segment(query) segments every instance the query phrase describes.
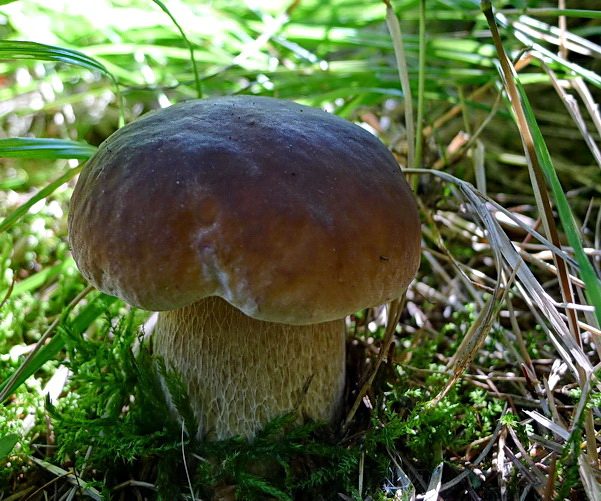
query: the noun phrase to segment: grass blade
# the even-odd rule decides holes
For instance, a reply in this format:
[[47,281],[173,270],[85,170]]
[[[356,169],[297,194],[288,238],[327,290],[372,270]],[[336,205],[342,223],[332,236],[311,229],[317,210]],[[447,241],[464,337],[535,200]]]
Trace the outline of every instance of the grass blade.
[[[515,70],[509,60],[503,47],[490,0],[481,0],[481,7],[489,25],[500,63],[500,68],[504,86],[509,97],[511,106],[515,116],[515,120],[519,131],[527,161],[529,176],[539,214],[546,234],[553,244],[559,247],[560,243],[559,235],[553,215],[550,198],[545,181],[545,177],[536,152],[535,140],[529,127],[521,97],[517,87],[517,78]],[[575,303],[566,263],[564,260],[555,255],[553,257],[558,272],[560,287],[564,302],[568,304]],[[568,308],[567,313],[570,330],[577,342],[581,346],[580,333],[577,324],[577,319],[574,310]],[[597,311],[597,316],[601,312]]]
[[65,260],[31,275],[24,279],[16,283],[12,289],[5,289],[0,292],[0,297],[10,296],[11,297],[15,297],[27,292],[34,291],[50,280],[54,277],[62,273],[69,268],[75,266],[74,260],[71,257]]
[[194,55],[194,48],[193,46],[186,36],[182,28],[175,18],[161,0],[152,0],[155,4],[161,8],[165,14],[169,17],[180,33],[181,36],[185,43],[188,47],[190,55],[190,60],[193,67],[193,71],[194,75],[197,94],[198,99],[203,97],[202,88],[200,80],[199,74]]
[[517,85],[523,103],[526,119],[533,136],[536,154],[552,191],[557,209],[569,244],[574,250],[575,259],[578,263],[583,280],[586,285],[585,293],[591,305],[595,307],[595,314],[598,322],[601,323],[601,282],[598,277],[584,250],[580,234],[573,217],[569,204],[554,167],[543,137],[537,123],[525,92],[522,85],[517,81]]
[[24,362],[13,375],[14,377],[7,378],[0,386],[0,404],[13,393],[32,375],[45,363],[52,358],[61,350],[64,345],[64,341],[61,335],[55,336],[27,361],[27,366]]
[[96,60],[80,52],[75,50],[28,41],[22,41],[2,40],[0,43],[0,58],[7,59],[29,59],[61,62],[78,66],[94,71],[99,71],[103,73],[113,80],[112,74],[107,70],[105,66]]
[[10,453],[19,440],[19,436],[15,434],[8,434],[0,437],[0,459],[7,457]]
[[393,43],[394,51],[401,83],[402,91],[404,95],[405,116],[408,152],[407,165],[413,167],[415,160],[415,153],[414,149],[415,141],[415,131],[414,127],[412,95],[410,86],[410,82],[405,54],[403,39],[399,21],[393,10],[392,6],[389,0],[384,0],[386,7],[386,19]]
[[415,154],[413,168],[421,168],[423,137],[424,102],[425,86],[426,64],[427,43],[426,38],[426,0],[420,0],[419,9],[420,14],[419,19],[419,62],[418,85],[418,98],[416,124],[416,137]]
[[14,138],[0,139],[0,157],[11,158],[62,159],[87,159],[95,153],[96,147],[83,142],[79,142],[68,140],[48,138],[19,138]]
[[15,210],[0,223],[0,232],[5,231],[16,223],[19,219],[25,215],[34,204],[52,194],[54,191],[67,182],[80,172],[83,166],[83,164],[71,169],[62,176],[41,190],[22,205]]
[[116,78],[104,65],[95,59],[81,52],[76,50],[29,41],[9,40],[0,40],[0,59],[26,59],[60,62],[70,64],[88,69],[92,71],[98,71],[109,77],[115,86],[117,98],[120,108],[120,126],[124,125],[125,121],[123,101]]
[[526,46],[529,47],[563,67],[573,72],[597,87],[601,89],[601,77],[594,72],[570,61],[564,59],[535,41],[522,31],[518,29],[502,15],[497,15],[496,18],[504,28],[510,32],[521,42]]
[[[0,404],[45,363],[57,354],[64,347],[64,339],[60,332],[46,343],[48,338],[56,328],[66,317],[73,307],[91,291],[93,287],[89,286],[76,297],[68,306],[61,316],[52,323],[37,343],[35,348],[13,374],[0,385]],[[115,302],[117,298],[101,294],[88,304],[75,318],[71,323],[72,327],[78,332],[84,332],[91,323],[104,312],[111,303]]]
[[527,8],[523,9],[500,9],[496,12],[506,15],[520,15],[524,14],[532,16],[539,16],[543,17],[550,16],[559,16],[574,17],[596,19],[601,19],[601,11],[597,10],[575,9],[547,8]]

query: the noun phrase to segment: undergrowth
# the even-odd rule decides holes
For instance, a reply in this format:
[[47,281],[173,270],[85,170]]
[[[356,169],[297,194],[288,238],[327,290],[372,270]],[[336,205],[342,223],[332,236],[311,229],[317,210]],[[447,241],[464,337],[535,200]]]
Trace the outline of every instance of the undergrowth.
[[[391,451],[402,447],[411,458],[429,469],[441,460],[443,447],[465,448],[476,438],[489,434],[503,407],[500,402],[491,403],[480,390],[465,391],[459,384],[435,407],[430,401],[445,381],[444,374],[435,371],[426,378],[423,388],[415,388],[402,367],[397,368],[396,382],[376,397],[378,408],[369,419],[372,423],[357,436],[340,437],[330,427],[318,423],[296,424],[297,415],[289,414],[273,420],[250,442],[243,437],[216,442],[205,442],[187,432],[197,429],[181,379],[150,352],[141,324],[146,315],[136,310],[124,312],[121,305],[100,294],[91,300],[102,311],[95,323],[83,331],[68,318],[56,330],[65,343],[63,364],[70,372],[63,398],[34,403],[52,425],[40,429],[31,449],[25,447],[11,457],[12,467],[27,467],[36,448],[45,446],[44,461],[62,465],[68,464],[84,494],[96,493],[105,499],[112,499],[136,491],[158,499],[177,499],[191,491],[202,499],[236,494],[237,499],[260,500],[270,496],[276,499],[339,499],[337,493],[344,493],[351,499],[361,499],[356,481],[363,455],[363,491],[386,492],[386,481],[394,467]],[[13,431],[14,419],[0,423],[0,435]],[[171,412],[166,398],[165,386],[178,412]],[[387,491],[396,492],[397,488],[390,482]],[[12,482],[17,491],[20,484]]]
[[[55,405],[46,400],[46,409],[52,421],[53,441],[58,445],[51,457],[59,464],[70,463],[87,487],[96,487],[107,499],[111,497],[111,489],[127,480],[136,471],[138,480],[145,480],[156,489],[160,499],[177,499],[182,486],[189,482],[195,493],[203,498],[220,489],[232,489],[240,499],[263,499],[267,494],[280,499],[299,499],[303,492],[320,492],[327,487],[344,492],[352,492],[351,480],[357,466],[357,452],[338,446],[322,425],[313,423],[294,427],[297,417],[293,414],[283,416],[272,421],[250,442],[242,437],[219,442],[199,441],[186,430],[197,430],[181,378],[150,354],[148,346],[141,339],[139,313],[133,312],[123,316],[115,316],[115,311],[107,309],[93,338],[77,331],[68,322],[58,328],[64,339],[66,355],[64,366],[72,371],[66,391],[68,396]],[[178,412],[171,412],[165,396],[165,385]]]
[[[305,0],[280,6],[277,2],[100,0],[94,2],[23,0],[0,4],[0,499],[51,500],[83,499],[352,500],[415,499],[428,493],[432,499],[601,499],[600,397],[601,319],[601,171],[599,99],[600,13],[586,0],[562,9],[543,1],[481,3],[471,0],[369,2],[349,0]],[[298,423],[294,414],[276,417],[251,441],[239,438],[210,443],[187,432],[196,428],[181,378],[151,353],[152,316],[86,287],[70,255],[66,225],[69,199],[82,164],[113,131],[147,111],[192,98],[245,93],[290,99],[322,108],[358,123],[380,137],[398,158],[418,199],[423,233],[421,269],[408,291],[400,322],[388,329],[386,309],[372,308],[348,317],[347,392],[343,416],[334,424]]]

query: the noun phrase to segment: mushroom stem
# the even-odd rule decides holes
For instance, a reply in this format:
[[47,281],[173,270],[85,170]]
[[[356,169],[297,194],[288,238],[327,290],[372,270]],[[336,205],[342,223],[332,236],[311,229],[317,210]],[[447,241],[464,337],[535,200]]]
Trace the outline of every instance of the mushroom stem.
[[289,325],[258,320],[248,317],[220,297],[208,297],[187,307],[160,313],[154,336],[154,351],[165,359],[167,366],[177,370],[187,385],[192,408],[199,423],[198,436],[219,440],[238,435],[250,438],[271,419],[296,409],[300,418],[331,422],[340,412],[345,376],[345,332],[343,320],[307,325]]

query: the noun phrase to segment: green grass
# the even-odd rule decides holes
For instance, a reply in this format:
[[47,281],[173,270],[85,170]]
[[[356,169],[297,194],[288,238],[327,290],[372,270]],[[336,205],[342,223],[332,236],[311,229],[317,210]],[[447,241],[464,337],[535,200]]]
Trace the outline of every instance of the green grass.
[[[276,2],[143,0],[52,3],[24,0],[0,3],[0,441],[0,499],[234,499],[328,500],[408,499],[428,491],[449,499],[467,499],[472,492],[483,499],[599,499],[599,387],[601,286],[601,173],[595,148],[601,133],[601,119],[596,111],[601,85],[598,13],[577,2],[563,12],[549,2],[495,2],[495,15],[483,16],[478,2],[467,0],[395,0],[388,14],[384,3],[347,0]],[[111,133],[143,112],[199,96],[238,94],[267,95],[318,106],[370,127],[394,152],[416,191],[423,225],[423,260],[397,325],[386,330],[386,316],[379,308],[358,312],[349,319],[348,390],[342,421],[330,427],[311,422],[298,427],[292,414],[275,419],[251,442],[237,438],[221,442],[201,442],[185,431],[195,428],[179,375],[167,371],[152,354],[150,315],[87,287],[70,256],[66,221],[69,199],[82,164]],[[164,379],[185,426],[165,406]],[[559,14],[568,16],[566,33],[557,32]],[[401,35],[390,36],[398,17]],[[558,56],[564,39],[568,57]]]

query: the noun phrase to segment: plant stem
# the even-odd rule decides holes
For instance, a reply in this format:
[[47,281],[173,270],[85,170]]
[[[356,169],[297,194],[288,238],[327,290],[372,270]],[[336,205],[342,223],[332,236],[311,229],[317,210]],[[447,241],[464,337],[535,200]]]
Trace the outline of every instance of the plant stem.
[[[487,20],[498,56],[502,71],[504,85],[513,109],[525,152],[530,176],[534,194],[546,234],[553,244],[560,247],[561,243],[559,237],[552,210],[550,197],[546,187],[546,182],[537,155],[533,137],[528,125],[525,112],[521,100],[520,95],[514,80],[515,73],[503,47],[490,0],[481,0],[481,8]],[[575,303],[565,261],[554,254],[554,259],[557,269],[563,297],[566,303]],[[581,341],[575,311],[568,308],[567,313],[570,329],[580,347]]]
[[423,137],[423,125],[424,103],[426,64],[426,0],[420,0],[419,31],[419,60],[418,83],[418,97],[415,142],[415,155],[413,164],[414,168],[420,168],[421,164]]

